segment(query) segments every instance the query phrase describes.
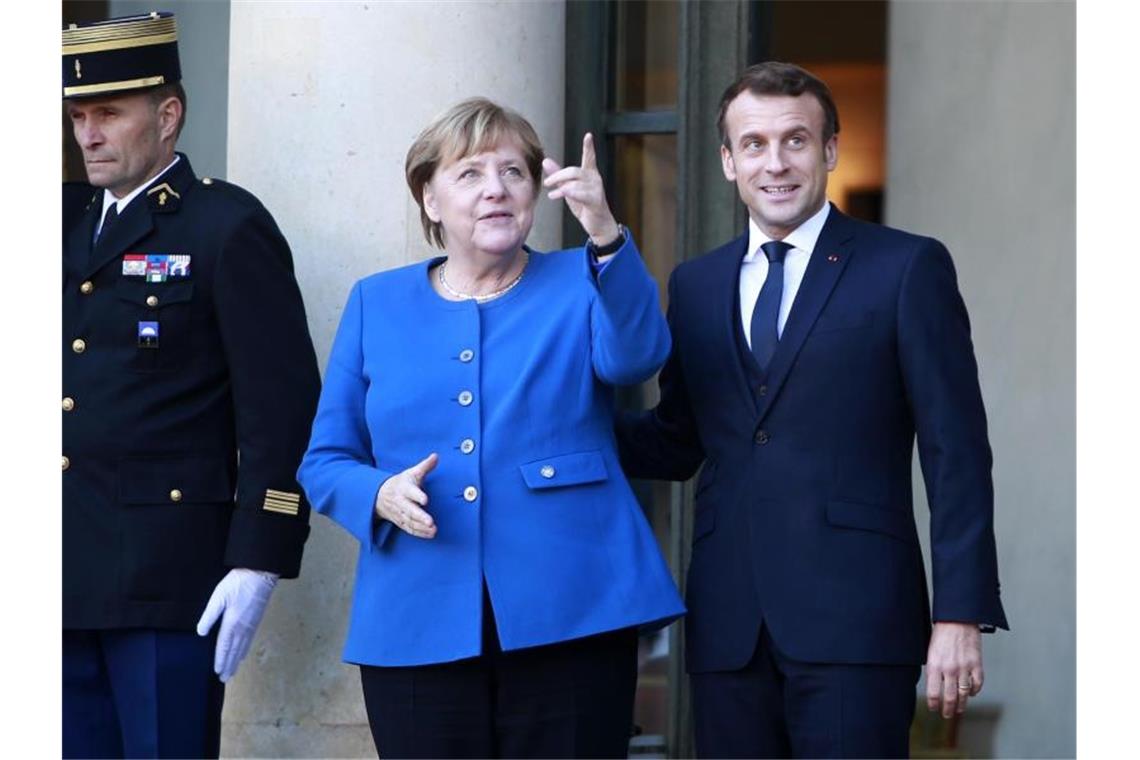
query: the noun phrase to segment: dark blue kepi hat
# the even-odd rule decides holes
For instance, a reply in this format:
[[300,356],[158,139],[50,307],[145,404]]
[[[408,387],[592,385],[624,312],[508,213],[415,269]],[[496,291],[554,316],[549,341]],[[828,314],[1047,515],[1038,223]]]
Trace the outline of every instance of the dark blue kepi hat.
[[153,12],[149,14],[118,18],[79,25],[71,24],[62,30],[63,98],[68,99],[109,95],[135,91],[180,81],[181,75],[177,43],[177,30],[174,15],[168,12]]

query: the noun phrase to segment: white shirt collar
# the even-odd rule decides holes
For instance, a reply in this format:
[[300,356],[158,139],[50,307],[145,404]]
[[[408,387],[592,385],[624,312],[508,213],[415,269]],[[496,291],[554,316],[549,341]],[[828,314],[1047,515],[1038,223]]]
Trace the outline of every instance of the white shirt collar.
[[[830,203],[825,201],[821,209],[786,236],[783,240],[795,248],[810,255],[816,244],[821,233],[830,211]],[[749,263],[755,259],[760,249],[761,245],[774,239],[764,233],[754,220],[750,218],[749,229],[748,252],[743,259],[743,263]]]
[[130,202],[142,192],[145,188],[149,187],[156,181],[170,170],[180,159],[179,155],[175,154],[174,159],[160,172],[154,177],[133,190],[122,198],[116,199],[108,189],[104,189],[103,198],[103,206],[100,218],[100,227],[109,207],[113,203],[118,203],[117,213],[121,215]]

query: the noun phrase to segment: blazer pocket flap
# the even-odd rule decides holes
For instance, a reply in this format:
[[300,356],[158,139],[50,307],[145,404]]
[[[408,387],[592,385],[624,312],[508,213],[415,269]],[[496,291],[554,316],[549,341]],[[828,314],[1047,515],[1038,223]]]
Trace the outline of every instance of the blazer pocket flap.
[[588,451],[584,452],[548,457],[521,465],[520,469],[527,486],[532,489],[545,489],[582,484],[606,480],[608,476],[601,451]]
[[193,295],[194,282],[175,282],[151,283],[126,279],[121,279],[116,283],[115,290],[116,294],[120,299],[151,308],[158,309],[166,305],[190,301]]
[[871,531],[889,535],[903,541],[909,542],[916,536],[913,519],[903,511],[894,509],[884,505],[844,501],[830,501],[827,506],[827,522],[833,526]]
[[228,467],[223,459],[214,457],[130,457],[119,460],[119,489],[121,503],[128,504],[186,503],[214,503],[233,502],[234,490]]

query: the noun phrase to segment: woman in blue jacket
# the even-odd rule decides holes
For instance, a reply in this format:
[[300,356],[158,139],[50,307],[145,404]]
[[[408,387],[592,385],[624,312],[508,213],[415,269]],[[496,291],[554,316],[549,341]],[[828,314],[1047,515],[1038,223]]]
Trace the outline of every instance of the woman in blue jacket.
[[[613,434],[613,387],[645,381],[663,364],[671,345],[655,287],[628,232],[616,223],[607,205],[590,134],[583,141],[582,166],[562,168],[546,158],[531,125],[522,116],[479,97],[456,105],[425,128],[408,151],[405,173],[429,240],[447,255],[367,277],[353,287],[330,355],[318,412],[299,477],[315,509],[335,520],[359,540],[360,548],[345,660],[360,665],[366,707],[379,754],[402,757],[625,757],[632,719],[638,629],[663,626],[685,612],[648,524],[618,465]],[[526,247],[543,171],[550,198],[564,198],[590,239],[585,247],[544,254]]]

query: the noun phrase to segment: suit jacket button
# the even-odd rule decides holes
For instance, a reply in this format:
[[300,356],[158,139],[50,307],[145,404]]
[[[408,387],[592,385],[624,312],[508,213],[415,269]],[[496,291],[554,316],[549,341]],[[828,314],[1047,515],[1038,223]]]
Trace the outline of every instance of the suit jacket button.
[[757,392],[759,396],[765,396],[768,391],[768,387],[766,384],[762,384],[757,388]]
[[75,339],[72,344],[72,349],[75,353],[80,354],[84,352],[86,348],[86,342],[82,339]]
[[183,496],[182,492],[178,489],[172,489],[169,494],[171,501],[175,502],[179,502],[182,500]]
[[69,397],[64,397],[62,400],[62,410],[68,412],[74,410],[75,404],[73,398]]
[[468,502],[473,502],[477,499],[478,495],[477,489],[473,486],[469,486],[464,489],[463,498]]
[[465,349],[460,352],[459,357],[460,361],[466,363],[470,362],[473,358],[474,354],[473,350],[469,349]]
[[70,459],[66,456],[62,456],[62,471],[68,470],[70,466]]
[[459,393],[457,400],[460,405],[465,407],[470,405],[473,400],[473,394],[469,391],[465,390]]
[[92,293],[94,289],[94,284],[90,281],[84,281],[80,286],[80,292],[85,295]]
[[460,449],[463,454],[470,454],[474,451],[475,447],[475,443],[473,439],[467,438],[462,441],[460,445]]
[[543,478],[548,479],[552,479],[555,475],[555,468],[551,465],[543,465],[540,470],[540,474]]
[[159,301],[158,297],[154,295],[151,295],[146,298],[146,305],[152,308],[157,307]]
[[769,434],[764,430],[759,430],[755,435],[755,440],[757,444],[763,445],[768,443],[770,439]]

